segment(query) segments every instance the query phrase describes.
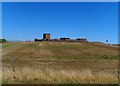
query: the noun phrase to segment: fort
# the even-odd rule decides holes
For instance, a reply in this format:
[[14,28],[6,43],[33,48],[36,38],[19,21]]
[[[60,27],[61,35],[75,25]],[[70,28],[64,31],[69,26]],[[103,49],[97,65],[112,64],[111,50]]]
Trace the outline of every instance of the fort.
[[56,42],[87,42],[87,39],[85,38],[81,38],[71,39],[66,37],[62,38],[55,39],[51,39],[51,34],[47,33],[45,33],[44,32],[43,37],[42,39],[36,39],[35,37],[34,42],[40,42],[44,41],[51,42],[49,41]]

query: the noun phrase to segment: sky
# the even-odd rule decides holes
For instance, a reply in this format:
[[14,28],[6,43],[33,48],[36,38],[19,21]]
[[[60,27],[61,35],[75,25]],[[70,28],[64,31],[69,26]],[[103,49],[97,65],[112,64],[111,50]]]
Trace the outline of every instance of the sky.
[[0,38],[2,38],[2,3],[0,1]]
[[0,0],[3,2],[119,2],[119,0]]
[[118,43],[118,3],[116,2],[3,2],[2,5],[2,37],[8,40],[34,40],[34,38],[42,38],[42,34],[45,33],[50,33],[52,39],[57,38],[63,37],[67,37],[72,39],[79,38],[87,38],[87,40],[92,42],[93,41],[104,42],[109,39],[109,43],[116,44],[114,43]]

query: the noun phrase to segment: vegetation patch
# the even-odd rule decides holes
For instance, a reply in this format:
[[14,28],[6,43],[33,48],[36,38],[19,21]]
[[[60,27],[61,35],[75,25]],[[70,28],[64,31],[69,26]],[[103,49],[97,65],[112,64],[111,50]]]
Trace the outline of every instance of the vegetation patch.
[[3,78],[3,83],[12,84],[20,84],[24,83],[29,84],[57,84],[100,84],[98,83],[105,84],[117,84],[118,82],[118,54],[118,47],[117,47],[113,45],[108,45],[102,44],[102,45],[98,43],[97,44],[93,43],[83,43],[59,42],[40,42],[36,43],[30,42],[24,42],[16,43],[12,42],[14,43],[4,43],[1,45],[2,47],[0,52],[2,52]]

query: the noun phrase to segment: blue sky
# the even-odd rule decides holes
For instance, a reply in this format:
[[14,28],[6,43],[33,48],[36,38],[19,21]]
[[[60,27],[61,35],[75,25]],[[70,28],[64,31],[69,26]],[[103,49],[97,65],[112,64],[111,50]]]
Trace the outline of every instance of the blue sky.
[[87,38],[89,42],[90,41],[94,41],[105,42],[108,38],[109,42],[110,43],[117,43],[118,41],[118,3],[116,2],[90,2],[81,2],[77,3],[69,2],[50,2],[46,3],[40,2],[33,3],[35,2],[28,3],[30,2],[23,2],[11,3],[9,2],[5,3],[6,2],[2,3],[2,28],[2,36],[8,40],[32,40],[35,38],[42,38],[42,34],[45,33],[49,33],[51,34],[51,38],[58,38],[62,37],[77,38]]
[[2,38],[2,3],[0,1],[0,38]]

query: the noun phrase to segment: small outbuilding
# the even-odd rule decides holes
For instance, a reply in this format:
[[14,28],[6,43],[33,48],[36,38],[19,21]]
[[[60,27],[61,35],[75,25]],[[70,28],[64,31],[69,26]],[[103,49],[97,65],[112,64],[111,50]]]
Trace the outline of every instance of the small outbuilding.
[[60,38],[60,40],[64,41],[69,40],[71,39],[69,38]]

